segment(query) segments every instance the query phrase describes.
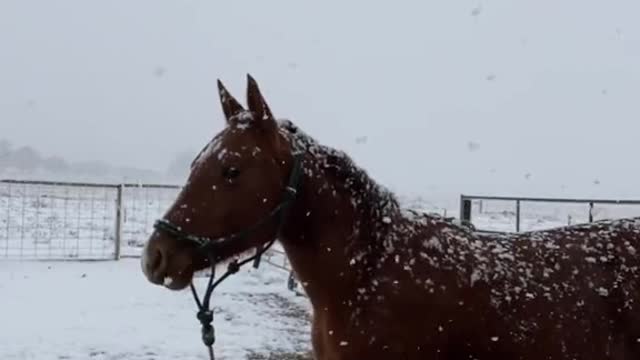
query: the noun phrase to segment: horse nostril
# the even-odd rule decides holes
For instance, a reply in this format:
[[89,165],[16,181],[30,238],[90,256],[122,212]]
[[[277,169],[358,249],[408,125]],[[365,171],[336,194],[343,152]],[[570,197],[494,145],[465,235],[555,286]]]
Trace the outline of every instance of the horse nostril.
[[170,254],[166,245],[160,242],[160,239],[153,237],[145,244],[142,252],[141,261],[141,265],[142,271],[147,279],[149,281],[154,284],[162,284],[166,276],[169,269],[169,262]]
[[162,247],[152,245],[145,248],[142,259],[142,263],[143,271],[149,281],[156,284],[160,284],[164,280],[166,268],[166,257],[164,253],[163,255]]
[[153,273],[159,268],[162,262],[163,255],[160,249],[155,249],[151,255],[148,263],[150,272]]

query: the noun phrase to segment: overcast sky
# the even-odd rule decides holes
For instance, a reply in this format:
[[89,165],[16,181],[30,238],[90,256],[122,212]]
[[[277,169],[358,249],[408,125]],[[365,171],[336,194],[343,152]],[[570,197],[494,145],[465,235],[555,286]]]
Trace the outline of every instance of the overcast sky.
[[20,145],[30,144],[47,155],[59,154],[70,160],[104,160],[117,164],[164,170],[176,151],[200,149],[223,125],[215,80],[220,77],[237,97],[244,100],[246,72],[254,74],[277,117],[288,117],[321,141],[347,151],[379,181],[397,190],[432,196],[444,193],[475,193],[568,196],[640,197],[640,4],[637,0],[346,1],[220,1],[116,0],[104,1],[68,0],[44,1],[2,0],[0,4],[0,136]]

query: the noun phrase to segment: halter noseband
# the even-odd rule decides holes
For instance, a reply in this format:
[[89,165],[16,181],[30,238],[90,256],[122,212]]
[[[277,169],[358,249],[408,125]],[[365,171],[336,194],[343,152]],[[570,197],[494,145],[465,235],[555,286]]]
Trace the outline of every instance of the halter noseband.
[[[242,266],[261,257],[275,242],[283,227],[285,222],[287,211],[297,196],[302,172],[302,162],[304,155],[303,151],[293,152],[293,166],[282,199],[279,204],[262,219],[242,231],[226,236],[215,238],[199,236],[186,232],[180,227],[165,219],[159,219],[154,224],[154,228],[158,231],[163,232],[179,240],[195,243],[198,247],[198,251],[206,253],[211,265],[211,272],[205,294],[201,303],[192,281],[190,285],[191,290],[198,308],[197,317],[202,326],[202,340],[209,351],[210,359],[214,360],[214,355],[212,347],[215,340],[214,329],[212,325],[213,319],[213,311],[209,309],[210,300],[213,290],[227,277],[238,272]],[[215,254],[211,252],[214,245],[234,242],[247,237],[274,218],[275,218],[277,226],[276,236],[263,247],[259,247],[255,255],[240,262],[233,260],[228,266],[227,272],[214,282],[215,274]]]

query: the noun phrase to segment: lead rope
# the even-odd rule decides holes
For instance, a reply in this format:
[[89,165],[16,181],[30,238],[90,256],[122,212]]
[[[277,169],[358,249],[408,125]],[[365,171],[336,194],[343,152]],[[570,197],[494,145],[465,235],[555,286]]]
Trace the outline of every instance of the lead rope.
[[[229,276],[238,272],[242,266],[259,258],[275,243],[277,236],[252,256],[240,262],[234,260],[229,263],[227,270],[219,279],[214,282],[215,274],[215,260],[212,254],[208,257],[211,265],[211,269],[206,292],[201,302],[199,298],[193,282],[189,284],[195,301],[198,308],[197,317],[201,324],[202,341],[208,350],[210,360],[215,360],[213,348],[215,341],[215,330],[212,323],[214,318],[213,311],[210,307],[210,302],[211,296],[215,288],[224,280]],[[285,198],[279,207],[275,211],[277,217],[278,225],[276,234],[279,235],[284,225],[288,209],[290,204],[295,198],[297,194],[297,185],[302,172],[302,153],[296,153],[294,156],[294,167],[290,176],[289,183],[286,188]]]
[[[204,344],[208,349],[209,355],[211,360],[215,360],[213,349],[213,345],[215,342],[215,330],[212,324],[214,316],[213,311],[210,307],[210,300],[214,289],[225,279],[229,276],[236,273],[240,270],[240,267],[251,261],[253,261],[256,257],[261,255],[272,246],[276,239],[274,239],[259,253],[239,263],[235,260],[228,264],[228,268],[224,275],[219,278],[215,283],[213,281],[215,277],[215,265],[212,265],[206,292],[201,302],[192,281],[190,284],[190,288],[197,306],[198,310],[196,317],[201,322],[201,330],[202,340]],[[210,259],[211,264],[215,264],[212,258]]]

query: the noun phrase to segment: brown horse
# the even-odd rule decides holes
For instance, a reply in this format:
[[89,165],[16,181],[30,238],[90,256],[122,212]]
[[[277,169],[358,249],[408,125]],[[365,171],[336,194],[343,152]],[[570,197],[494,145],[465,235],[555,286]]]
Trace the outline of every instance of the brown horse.
[[[344,153],[322,145],[288,121],[276,121],[253,79],[249,77],[247,111],[219,84],[222,107],[227,123],[193,162],[189,180],[163,218],[176,232],[155,230],[145,248],[141,267],[150,281],[178,291],[189,285],[194,272],[237,256],[277,238],[281,243],[313,306],[312,345],[317,360],[476,359],[640,359],[640,253],[640,219],[626,219],[511,235],[484,235],[443,218],[402,209],[393,195],[359,168]],[[283,203],[282,196],[297,162],[294,152],[301,152],[302,175],[287,215],[279,224],[273,210]],[[206,240],[206,252],[200,252],[197,241],[185,241],[185,232]],[[250,229],[244,236],[226,237]]]

